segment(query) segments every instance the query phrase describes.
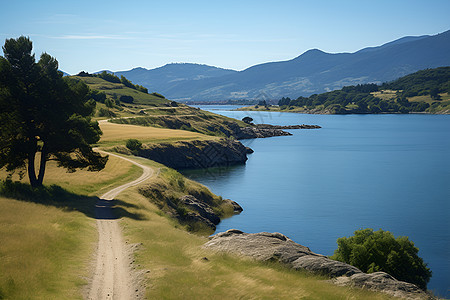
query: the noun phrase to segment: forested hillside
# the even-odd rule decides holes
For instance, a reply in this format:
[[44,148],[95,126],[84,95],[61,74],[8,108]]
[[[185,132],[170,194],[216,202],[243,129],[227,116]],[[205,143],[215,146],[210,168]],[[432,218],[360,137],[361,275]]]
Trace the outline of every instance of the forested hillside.
[[338,90],[321,94],[315,94],[308,97],[300,97],[294,100],[287,98],[282,98],[278,103],[281,110],[288,110],[337,114],[364,113],[405,113],[416,112],[439,113],[450,113],[450,67],[443,67],[439,68],[422,70],[393,81],[379,85],[375,84],[364,84],[353,86],[348,86]]

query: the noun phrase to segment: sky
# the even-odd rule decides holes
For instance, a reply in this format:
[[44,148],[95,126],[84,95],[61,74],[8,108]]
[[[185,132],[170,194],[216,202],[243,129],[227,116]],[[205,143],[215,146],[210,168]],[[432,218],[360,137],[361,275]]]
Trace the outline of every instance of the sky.
[[5,39],[18,37],[22,35],[29,36],[32,41],[37,59],[44,51],[58,59],[60,69],[70,74],[86,71],[91,73],[102,70],[120,71],[140,67],[151,69],[170,63],[186,62],[204,64],[230,69],[241,70],[260,63],[293,59],[309,49],[319,49],[329,53],[354,52],[366,47],[377,46],[405,36],[435,35],[450,29],[450,0],[341,0],[337,1],[269,0],[184,1],[166,0],[128,1],[66,0],[0,0],[0,41],[3,46]]

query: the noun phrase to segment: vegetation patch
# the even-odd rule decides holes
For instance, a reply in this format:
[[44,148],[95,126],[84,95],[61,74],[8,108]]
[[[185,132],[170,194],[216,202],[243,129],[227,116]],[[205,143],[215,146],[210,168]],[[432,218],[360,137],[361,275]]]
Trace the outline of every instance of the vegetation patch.
[[[440,68],[423,70],[403,77],[394,81],[380,85],[374,84],[366,84],[344,87],[342,89],[321,94],[315,94],[308,97],[302,97],[292,100],[289,98],[283,98],[278,102],[279,110],[299,112],[341,114],[364,113],[412,113],[416,112],[437,113],[450,113],[450,103],[449,99],[450,87],[450,67],[442,67]],[[259,108],[264,110],[271,109],[267,105]]]
[[395,238],[390,232],[381,230],[375,232],[371,229],[364,229],[355,231],[354,236],[348,238],[344,237],[337,240],[338,248],[331,258],[337,260],[350,264],[367,273],[383,271],[402,281],[410,282],[425,290],[428,282],[431,278],[432,272],[418,255],[419,249],[406,237],[399,237]]

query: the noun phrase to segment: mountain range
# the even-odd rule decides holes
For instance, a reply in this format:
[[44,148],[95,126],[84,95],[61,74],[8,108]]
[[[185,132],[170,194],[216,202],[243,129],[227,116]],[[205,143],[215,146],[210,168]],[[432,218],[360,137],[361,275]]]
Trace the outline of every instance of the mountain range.
[[353,53],[327,53],[317,49],[309,50],[297,57],[287,61],[273,62],[256,65],[241,71],[236,71],[209,66],[189,63],[178,64],[170,64],[154,69],[136,68],[128,71],[114,72],[118,76],[123,75],[134,83],[142,85],[165,96],[169,99],[183,101],[251,100],[255,99],[274,100],[283,97],[295,98],[342,88],[344,86],[368,83],[381,83],[391,81],[400,77],[423,69],[444,66],[450,66],[450,30],[439,34],[430,36],[404,37],[377,47],[365,48]]

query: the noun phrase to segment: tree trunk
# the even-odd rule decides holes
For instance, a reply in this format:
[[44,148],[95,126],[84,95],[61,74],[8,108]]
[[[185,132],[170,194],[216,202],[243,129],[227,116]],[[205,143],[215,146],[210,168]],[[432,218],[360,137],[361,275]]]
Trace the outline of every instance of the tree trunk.
[[35,157],[36,151],[30,151],[28,155],[28,173],[30,184],[33,187],[37,187],[39,186],[37,176],[36,178],[35,165]]
[[47,157],[47,150],[45,144],[44,144],[41,150],[40,166],[39,170],[39,174],[37,180],[37,182],[38,186],[42,186],[46,167]]

